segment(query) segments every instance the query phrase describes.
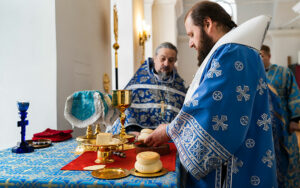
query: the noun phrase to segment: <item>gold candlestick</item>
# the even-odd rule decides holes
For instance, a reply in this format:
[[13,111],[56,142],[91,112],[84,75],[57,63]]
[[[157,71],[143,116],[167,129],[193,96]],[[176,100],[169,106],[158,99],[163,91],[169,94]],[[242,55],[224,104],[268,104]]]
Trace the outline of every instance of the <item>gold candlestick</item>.
[[113,11],[114,15],[113,13],[114,23],[114,30],[115,44],[114,42],[113,47],[115,51],[115,85],[116,83],[115,87],[118,91],[118,53],[117,51],[119,48],[120,47],[118,43],[118,17],[116,5],[114,5]]
[[150,38],[150,34],[149,30],[150,30],[149,26],[146,25],[144,21],[141,26],[140,30],[138,34],[139,40],[139,45],[142,46],[142,57],[141,64],[143,64],[145,60],[145,42]]

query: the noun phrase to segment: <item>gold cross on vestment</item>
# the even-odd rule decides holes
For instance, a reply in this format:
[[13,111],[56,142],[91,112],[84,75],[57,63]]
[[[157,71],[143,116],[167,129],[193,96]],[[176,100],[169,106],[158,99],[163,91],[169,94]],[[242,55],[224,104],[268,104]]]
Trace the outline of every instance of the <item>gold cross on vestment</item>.
[[163,118],[164,114],[165,105],[164,101],[162,101],[160,102],[161,108],[161,114]]

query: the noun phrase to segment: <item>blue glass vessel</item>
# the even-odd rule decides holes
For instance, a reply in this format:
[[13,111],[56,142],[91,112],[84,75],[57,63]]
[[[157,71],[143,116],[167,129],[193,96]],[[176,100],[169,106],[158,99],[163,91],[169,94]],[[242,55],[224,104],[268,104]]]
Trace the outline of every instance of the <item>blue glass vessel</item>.
[[28,120],[25,120],[27,116],[27,111],[29,107],[29,102],[17,102],[19,112],[21,120],[22,121],[18,121],[18,127],[21,127],[21,141],[18,145],[13,148],[12,147],[12,152],[17,153],[26,153],[33,152],[34,150],[34,148],[28,144],[25,140],[26,129],[26,125],[28,125]]

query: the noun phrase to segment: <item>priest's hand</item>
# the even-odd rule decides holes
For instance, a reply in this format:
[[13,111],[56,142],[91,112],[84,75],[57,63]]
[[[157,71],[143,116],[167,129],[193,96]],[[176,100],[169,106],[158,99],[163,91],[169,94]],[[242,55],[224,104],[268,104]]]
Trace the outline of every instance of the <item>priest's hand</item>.
[[155,146],[153,147],[159,146],[169,141],[171,139],[167,136],[166,131],[166,126],[169,124],[161,124],[145,139],[144,143],[148,145],[149,146]]
[[138,138],[140,134],[140,132],[135,131],[131,131],[127,133],[135,136],[135,140],[138,140]]

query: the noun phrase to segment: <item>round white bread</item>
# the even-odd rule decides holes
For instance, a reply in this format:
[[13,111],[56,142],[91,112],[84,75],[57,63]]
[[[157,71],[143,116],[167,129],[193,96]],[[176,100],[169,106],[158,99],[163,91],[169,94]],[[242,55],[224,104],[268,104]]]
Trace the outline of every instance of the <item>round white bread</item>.
[[152,129],[142,129],[139,136],[138,137],[138,141],[141,141],[146,139],[153,131]]
[[140,164],[144,164],[145,165],[154,163],[160,159],[160,155],[156,152],[150,151],[143,151],[145,152],[141,152],[137,154],[136,159]]
[[142,129],[140,133],[145,133],[150,134],[154,131],[151,129],[145,128],[147,129]]
[[151,164],[146,164],[148,165],[142,164],[138,161],[135,162],[135,168],[138,172],[145,173],[155,173],[161,170],[162,168],[162,162],[159,160],[157,160],[157,161]]
[[146,139],[150,134],[146,133],[141,133],[138,137],[138,141],[141,141]]

